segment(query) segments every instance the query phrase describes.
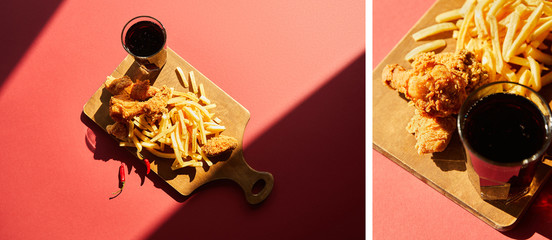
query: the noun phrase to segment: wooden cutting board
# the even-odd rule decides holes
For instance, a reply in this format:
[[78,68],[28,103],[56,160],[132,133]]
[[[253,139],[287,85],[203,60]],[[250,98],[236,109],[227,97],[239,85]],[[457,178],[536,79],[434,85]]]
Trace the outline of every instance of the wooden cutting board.
[[[435,18],[439,13],[461,7],[464,1],[438,0],[373,71],[373,147],[378,151],[421,180],[477,217],[497,230],[504,231],[512,229],[522,215],[528,208],[534,199],[540,187],[550,176],[552,168],[543,163],[539,168],[531,190],[528,195],[513,203],[490,202],[482,200],[468,179],[466,168],[466,156],[457,132],[445,152],[425,155],[418,155],[414,147],[416,142],[415,137],[406,131],[406,126],[414,112],[414,107],[408,105],[406,100],[402,98],[395,90],[391,90],[382,83],[382,70],[385,65],[396,63],[408,69],[411,68],[409,62],[404,60],[405,54],[415,47],[434,39],[446,38],[447,45],[445,49],[440,49],[435,52],[455,52],[455,41],[452,37],[452,32],[444,33],[420,42],[415,42],[411,36],[415,32],[436,23]],[[552,88],[549,86],[542,89],[540,93],[549,101],[552,97]],[[546,160],[548,165],[552,161]]]
[[[273,187],[274,180],[272,174],[265,172],[260,172],[251,168],[244,159],[242,145],[244,131],[250,117],[250,112],[168,47],[167,62],[160,72],[154,74],[155,79],[153,86],[160,87],[164,85],[172,87],[176,90],[187,92],[176,73],[176,67],[180,66],[184,72],[194,71],[197,83],[203,83],[207,97],[218,106],[214,110],[216,116],[220,118],[226,129],[223,134],[238,139],[239,145],[227,160],[217,162],[213,165],[196,168],[186,168],[176,172],[170,169],[174,159],[163,159],[143,151],[145,157],[151,161],[151,169],[177,191],[185,196],[189,195],[196,189],[209,182],[220,179],[230,179],[240,185],[244,192],[247,202],[251,204],[258,204],[268,197]],[[108,108],[111,95],[102,85],[83,107],[83,112],[98,125],[105,130],[108,125],[114,122],[110,117]],[[128,55],[110,75],[117,78],[126,75],[133,79],[145,79],[133,57]],[[135,148],[128,149],[136,156]],[[136,160],[143,162],[137,158]]]

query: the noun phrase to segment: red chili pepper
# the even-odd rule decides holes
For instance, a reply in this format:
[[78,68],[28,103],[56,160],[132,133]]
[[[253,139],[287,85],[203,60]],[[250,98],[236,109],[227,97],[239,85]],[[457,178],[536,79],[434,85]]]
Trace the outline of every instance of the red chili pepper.
[[125,164],[123,163],[122,162],[119,168],[119,182],[120,188],[117,192],[113,193],[116,196],[113,196],[109,199],[112,199],[116,197],[122,192],[125,182]]
[[145,165],[146,163],[146,167],[147,171],[146,169],[146,174],[150,174],[149,173],[151,169],[150,163],[148,159],[144,159]]

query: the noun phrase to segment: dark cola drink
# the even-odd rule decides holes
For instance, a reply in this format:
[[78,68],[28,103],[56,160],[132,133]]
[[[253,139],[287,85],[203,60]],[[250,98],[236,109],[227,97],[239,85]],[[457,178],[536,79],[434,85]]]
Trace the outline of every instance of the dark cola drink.
[[493,161],[506,163],[519,162],[530,157],[535,154],[541,149],[546,137],[545,120],[539,109],[533,102],[522,96],[508,93],[494,93],[479,100],[469,109],[466,118],[464,127],[467,135],[467,140],[473,150],[484,157]]
[[163,67],[166,62],[167,53],[166,52],[166,32],[162,24],[155,18],[147,16],[139,16],[129,21],[125,26],[121,37],[123,45],[126,51],[134,57],[139,64],[148,70],[157,70]]
[[125,39],[125,45],[132,54],[136,56],[143,57],[148,57],[152,56],[158,52],[164,47],[165,43],[165,37],[163,31],[160,26],[150,21],[140,21],[130,27],[126,34]]
[[513,199],[526,193],[535,173],[543,149],[548,142],[548,131],[547,126],[549,122],[535,103],[523,96],[505,92],[498,92],[483,97],[474,102],[464,115],[460,115],[463,119],[463,137],[470,151],[468,151],[470,167],[474,169],[479,177],[478,184],[484,198],[493,199],[497,196],[485,195],[485,190],[496,195],[501,190],[505,191],[501,194],[503,198]]
[[542,161],[543,156],[551,141],[552,131],[551,119],[552,114],[547,102],[535,91],[529,87],[514,82],[494,82],[481,87],[470,94],[460,109],[458,116],[458,128],[460,137],[466,150],[467,168],[467,176],[483,200],[504,200],[510,202],[520,198],[533,189],[531,184],[537,168]]

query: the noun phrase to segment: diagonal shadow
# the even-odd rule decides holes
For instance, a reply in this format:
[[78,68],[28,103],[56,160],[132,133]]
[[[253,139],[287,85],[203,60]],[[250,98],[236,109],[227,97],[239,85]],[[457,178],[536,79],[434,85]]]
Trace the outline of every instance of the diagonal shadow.
[[119,161],[126,164],[128,173],[134,171],[141,179],[141,183],[142,185],[147,177],[154,185],[156,187],[161,189],[178,202],[184,202],[188,197],[182,195],[168,184],[164,179],[155,174],[146,174],[146,166],[126,149],[119,146],[118,142],[112,136],[107,133],[83,112],[81,112],[80,118],[83,123],[88,127],[87,132],[84,137],[85,142],[90,151],[94,153],[93,157],[95,160],[108,161]]
[[[239,185],[223,181],[215,181],[202,188],[210,190],[196,193],[155,231],[150,235],[148,239],[169,239],[179,234],[188,239],[327,239],[364,239],[365,215],[365,52],[320,89],[244,149],[245,158],[254,169],[271,172],[275,179],[274,187],[270,196],[261,204],[254,206],[247,205]],[[229,188],[240,199],[217,199],[210,192]],[[240,222],[231,228],[226,222]],[[232,203],[230,207],[224,207],[228,202]],[[241,212],[236,215],[236,209]]]
[[0,64],[0,88],[3,85],[13,69],[18,63],[37,36],[61,3],[63,0],[52,0],[34,1],[30,5],[28,1],[7,0],[2,2],[2,15],[1,19],[3,23],[2,28],[2,64]]

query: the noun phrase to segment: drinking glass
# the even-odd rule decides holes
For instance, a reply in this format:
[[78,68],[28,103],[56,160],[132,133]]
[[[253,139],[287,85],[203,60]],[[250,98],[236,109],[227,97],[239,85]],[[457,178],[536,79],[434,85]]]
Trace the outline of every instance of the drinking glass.
[[166,44],[166,30],[160,21],[150,16],[137,16],[126,23],[121,34],[121,41],[124,48],[128,53],[134,57],[135,61],[139,64],[141,68],[147,72],[158,71],[165,65],[167,57]]
[[531,183],[534,177],[536,168],[541,161],[551,141],[551,110],[546,101],[536,92],[530,88],[523,85],[511,82],[494,82],[481,87],[470,94],[460,109],[457,121],[459,134],[466,151],[468,177],[483,200],[498,200],[513,201],[525,195],[530,189]]

